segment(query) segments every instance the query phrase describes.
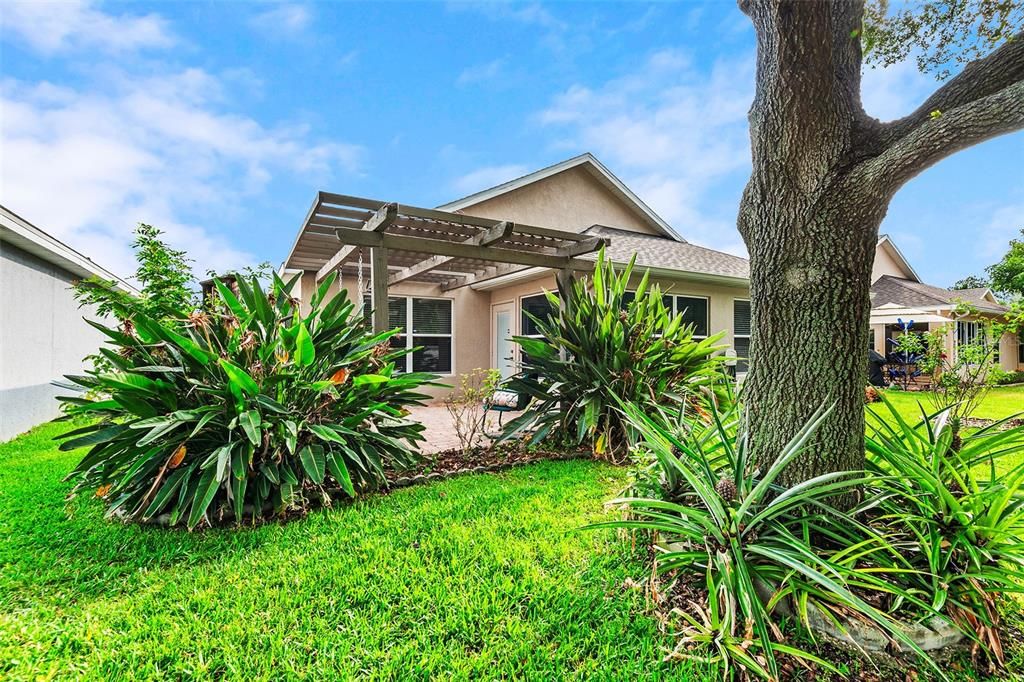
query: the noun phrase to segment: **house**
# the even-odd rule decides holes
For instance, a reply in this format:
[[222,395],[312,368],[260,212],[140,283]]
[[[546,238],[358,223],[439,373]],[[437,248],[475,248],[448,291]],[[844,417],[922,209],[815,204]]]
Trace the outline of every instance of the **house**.
[[[979,321],[983,318],[998,318],[1006,312],[1006,307],[1000,304],[989,289],[982,288],[951,290],[923,283],[888,235],[881,235],[878,242],[872,276],[871,344],[874,349],[884,355],[892,351],[892,340],[903,333],[903,324],[913,323],[908,329],[913,332],[922,332],[945,328],[949,329],[946,343],[947,353],[953,358],[958,344],[975,340],[979,332]],[[1000,340],[998,363],[1003,371],[1024,370],[1024,343],[1014,334],[1005,334]],[[961,304],[968,304],[976,313],[965,315],[956,313]]]
[[[459,374],[478,368],[498,368],[504,378],[516,371],[519,349],[509,338],[537,333],[527,313],[543,316],[548,306],[544,292],[556,289],[558,274],[570,270],[589,271],[601,244],[612,261],[623,266],[636,254],[638,271],[649,270],[673,309],[683,314],[701,336],[724,332],[723,341],[740,357],[738,372],[744,372],[750,347],[749,268],[744,258],[689,243],[590,153],[586,153],[432,209],[399,206],[380,201],[320,193],[281,268],[287,274],[303,273],[296,294],[307,305],[318,282],[333,270],[341,273],[336,288],[344,288],[372,307],[371,275],[375,252],[402,250],[389,261],[377,263],[390,305],[375,324],[379,329],[399,327],[412,331],[393,342],[420,349],[407,358],[406,369],[439,373],[446,383],[453,384]],[[898,280],[929,291],[888,236],[880,238],[876,251],[873,280],[880,291],[892,291]],[[873,342],[883,352],[896,320],[892,313],[903,298],[882,294],[872,318]],[[928,306],[928,319],[911,298],[906,304],[926,324],[950,321],[952,306]],[[1000,310],[991,293],[969,293],[994,315]],[[1008,340],[1004,361],[1017,357],[1016,340]],[[522,252],[523,262],[504,260],[513,248]],[[541,258],[544,263],[525,264],[532,258]],[[552,254],[568,254],[559,262]]]
[[[424,252],[388,265],[388,325],[413,330],[395,341],[423,349],[407,358],[407,369],[437,372],[451,385],[458,374],[478,368],[498,368],[505,378],[514,372],[519,348],[508,339],[536,332],[526,312],[541,314],[548,308],[544,290],[555,290],[558,267],[485,263],[488,257],[505,257],[507,249],[484,251],[485,232],[506,226],[506,243],[519,249],[570,254],[565,265],[584,271],[591,269],[597,246],[606,244],[606,253],[615,263],[626,264],[635,252],[638,268],[649,269],[674,309],[684,314],[701,336],[724,331],[724,341],[743,358],[749,349],[750,313],[747,259],[691,244],[661,218],[589,152],[433,209],[397,208],[415,213],[397,227],[389,243],[398,244],[400,236],[429,230],[455,231],[479,249],[479,258],[461,257],[469,248],[464,240],[457,253],[426,258]],[[318,280],[333,268],[341,273],[339,286],[369,297],[371,250],[351,242],[384,243],[361,237],[357,227],[380,229],[385,203],[321,194],[282,267],[286,273],[304,272],[297,296],[307,303]],[[344,246],[328,234],[332,229],[346,233]],[[332,196],[336,202],[351,201],[352,205],[322,208]],[[354,217],[356,228],[344,227]],[[542,248],[545,239],[556,247]],[[478,268],[472,275],[464,270]]]
[[5,207],[0,206],[0,441],[8,440],[38,424],[58,416],[59,404],[55,398],[69,391],[54,384],[66,374],[81,373],[85,356],[96,353],[104,338],[100,332],[87,324],[82,317],[98,318],[94,310],[80,308],[69,287],[76,281],[93,275],[118,282],[126,291],[135,291],[114,275]]

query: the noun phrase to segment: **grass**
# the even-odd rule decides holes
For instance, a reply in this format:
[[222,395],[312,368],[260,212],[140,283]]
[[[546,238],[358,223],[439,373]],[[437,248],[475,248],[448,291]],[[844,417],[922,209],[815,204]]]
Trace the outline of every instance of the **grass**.
[[[1024,412],[1024,386],[998,386],[992,388],[972,416],[979,418],[1000,419]],[[899,411],[901,415],[912,423],[916,423],[921,417],[919,402],[929,412],[934,411],[927,392],[903,391],[889,388],[884,392],[886,397]],[[874,403],[869,406],[876,414],[888,416],[885,406],[880,403]]]
[[60,481],[82,453],[60,453],[50,440],[64,425],[47,425],[0,447],[0,678],[7,680],[50,679],[381,679],[713,679],[690,663],[660,665],[661,647],[670,644],[646,609],[643,592],[622,587],[627,577],[643,577],[643,556],[622,536],[576,529],[604,515],[601,504],[622,486],[625,472],[588,461],[544,463],[499,475],[467,476],[313,513],[305,521],[241,531],[224,529],[191,534],[103,521],[101,505],[91,498],[63,504],[69,485]]

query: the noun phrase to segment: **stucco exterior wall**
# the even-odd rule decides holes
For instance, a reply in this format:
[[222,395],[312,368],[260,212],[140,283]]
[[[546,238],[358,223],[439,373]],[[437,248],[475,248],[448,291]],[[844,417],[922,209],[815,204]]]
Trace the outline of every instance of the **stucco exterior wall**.
[[102,334],[84,322],[83,317],[95,317],[95,310],[80,309],[69,288],[77,278],[70,273],[7,243],[0,243],[0,440],[6,440],[60,414],[56,396],[71,394],[70,389],[54,387],[51,382],[62,379],[63,375],[79,373],[84,368],[83,357],[97,351],[103,340]]
[[582,167],[575,167],[552,176],[463,209],[466,214],[498,220],[507,220],[551,228],[580,232],[596,224],[651,234],[658,234],[631,209],[610,192],[592,175]]
[[910,276],[890,253],[888,249],[883,243],[876,246],[875,257],[873,263],[871,281],[874,283],[881,277],[885,275],[906,279]]

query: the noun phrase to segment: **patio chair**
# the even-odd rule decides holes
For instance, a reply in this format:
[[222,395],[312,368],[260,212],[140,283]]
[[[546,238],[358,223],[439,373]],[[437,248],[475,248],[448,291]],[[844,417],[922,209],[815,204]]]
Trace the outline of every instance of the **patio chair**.
[[485,431],[485,435],[492,439],[500,436],[504,414],[511,412],[518,412],[526,409],[530,402],[530,396],[524,392],[520,392],[499,388],[484,403],[484,419],[486,424],[487,413],[491,411],[498,413],[498,432],[490,433]]

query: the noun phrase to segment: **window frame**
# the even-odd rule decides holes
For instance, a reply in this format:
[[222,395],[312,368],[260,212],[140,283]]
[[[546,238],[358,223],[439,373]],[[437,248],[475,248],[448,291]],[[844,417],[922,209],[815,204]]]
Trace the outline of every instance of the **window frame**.
[[[405,322],[402,328],[402,332],[394,336],[405,340],[405,350],[411,350],[418,346],[413,342],[414,337],[427,338],[450,338],[450,349],[451,360],[449,370],[436,372],[437,376],[448,377],[455,376],[457,372],[457,360],[455,331],[456,327],[456,317],[454,303],[454,299],[440,296],[405,294],[388,294],[388,300],[406,299]],[[450,312],[451,332],[447,334],[433,333],[413,333],[413,313],[414,303],[416,299],[447,302]],[[405,366],[400,371],[407,373],[418,371],[413,368],[413,353],[409,352],[404,356]],[[371,305],[376,308],[371,296]]]
[[524,310],[523,303],[525,300],[535,298],[542,298],[550,308],[550,304],[547,300],[546,292],[542,290],[540,293],[519,296],[516,302],[517,303],[518,313],[516,321],[518,335],[527,338],[544,338],[539,334],[525,334],[523,322],[526,311]]
[[681,294],[669,293],[668,295],[672,297],[673,305],[672,314],[675,315],[681,314],[679,303],[679,298],[700,299],[705,301],[705,334],[694,334],[692,338],[702,340],[708,338],[711,328],[711,311],[710,296],[694,294]]

